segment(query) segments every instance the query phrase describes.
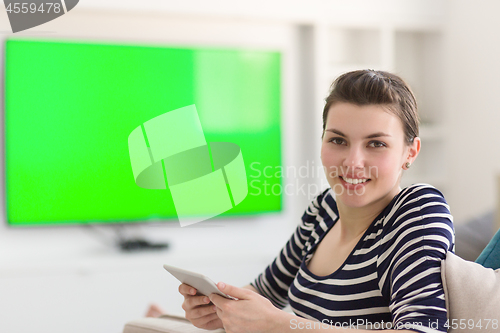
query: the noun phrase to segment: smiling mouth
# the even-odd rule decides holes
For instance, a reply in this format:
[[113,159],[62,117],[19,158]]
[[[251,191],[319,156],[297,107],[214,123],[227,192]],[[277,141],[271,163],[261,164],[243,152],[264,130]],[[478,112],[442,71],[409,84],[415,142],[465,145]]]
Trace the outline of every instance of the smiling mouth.
[[345,181],[345,182],[353,185],[362,184],[369,182],[372,179],[367,178],[363,179],[349,178],[341,176],[338,177],[340,178]]

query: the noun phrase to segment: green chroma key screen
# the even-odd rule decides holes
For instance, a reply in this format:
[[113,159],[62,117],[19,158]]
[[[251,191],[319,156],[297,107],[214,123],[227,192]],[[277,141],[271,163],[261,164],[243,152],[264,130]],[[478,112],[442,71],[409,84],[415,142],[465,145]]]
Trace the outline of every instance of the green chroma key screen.
[[242,202],[221,215],[246,215],[280,211],[282,206],[281,173],[276,171],[281,167],[280,118],[280,56],[279,52],[232,49],[188,48],[45,40],[9,39],[5,46],[5,177],[6,216],[8,223],[13,226],[77,224],[82,223],[118,223],[178,220],[170,191],[145,189],[136,185],[132,171],[127,139],[133,130],[150,119],[175,109],[195,104],[207,142],[231,142],[241,147],[248,183],[248,195]]

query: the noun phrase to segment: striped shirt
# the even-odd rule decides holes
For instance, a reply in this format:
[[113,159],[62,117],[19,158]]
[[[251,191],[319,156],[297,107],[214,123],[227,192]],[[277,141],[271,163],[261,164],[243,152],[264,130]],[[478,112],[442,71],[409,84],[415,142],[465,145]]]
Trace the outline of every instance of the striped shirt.
[[385,328],[410,329],[419,332],[447,332],[445,325],[447,317],[440,264],[448,251],[454,251],[454,231],[449,208],[441,192],[428,184],[416,184],[403,189],[375,219],[342,265],[333,273],[327,276],[318,276],[309,271],[307,265],[320,241],[338,220],[339,216],[333,191],[329,188],[315,198],[305,212],[297,229],[276,258],[251,284],[276,306],[282,308],[289,303],[294,312],[299,316],[326,324],[355,328],[379,329],[383,323]]

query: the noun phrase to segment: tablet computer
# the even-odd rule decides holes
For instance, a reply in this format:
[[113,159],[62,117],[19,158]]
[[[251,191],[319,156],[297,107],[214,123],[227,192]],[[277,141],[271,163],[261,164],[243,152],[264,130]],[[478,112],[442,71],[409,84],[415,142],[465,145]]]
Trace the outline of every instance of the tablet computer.
[[217,294],[230,299],[236,300],[238,299],[224,293],[219,290],[214,282],[204,275],[186,270],[172,266],[164,264],[163,267],[176,278],[181,282],[189,285],[195,288],[201,294],[208,296],[213,293]]

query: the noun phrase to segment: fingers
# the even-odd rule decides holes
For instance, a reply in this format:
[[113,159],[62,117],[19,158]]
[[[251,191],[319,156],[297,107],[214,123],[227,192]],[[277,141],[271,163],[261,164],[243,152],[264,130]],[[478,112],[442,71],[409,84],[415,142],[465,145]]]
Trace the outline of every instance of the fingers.
[[220,309],[225,306],[226,302],[231,301],[233,301],[217,294],[211,294],[210,297],[211,302]]
[[[206,315],[210,314],[215,313],[214,305],[210,303],[210,299],[205,296],[192,296],[187,299],[183,302],[182,307],[186,313],[186,318],[190,320],[193,319],[199,318]],[[200,297],[202,302],[200,305]]]
[[179,292],[185,297],[182,306],[185,312],[185,316],[194,326],[205,329],[214,329],[223,327],[222,322],[217,315],[215,306],[211,302],[209,297],[198,294],[196,289],[184,283],[179,286]]
[[196,307],[210,304],[210,300],[207,296],[201,295],[199,296],[189,296],[185,297],[185,299],[183,303],[183,309],[187,311],[191,309]]
[[208,316],[194,320],[191,320],[191,323],[195,326],[199,328],[201,328],[209,330],[213,330],[218,328],[222,328],[223,326],[221,319],[215,313]]
[[226,284],[220,281],[217,285],[218,289],[224,293],[230,296],[240,299],[248,299],[253,293],[249,289],[241,288]]
[[196,289],[186,284],[182,283],[179,287],[179,289],[178,289],[181,294],[186,297],[187,296],[192,295],[192,296],[196,295],[197,291]]
[[209,320],[214,320],[216,316],[217,317],[216,309],[215,311],[213,304],[209,306],[199,307],[190,311],[186,311],[185,318],[191,321],[194,321],[202,319],[206,317],[210,317],[213,318]]
[[205,324],[203,328],[209,330],[214,330],[219,328],[223,328],[223,324],[221,319],[215,313],[215,319],[210,321]]

